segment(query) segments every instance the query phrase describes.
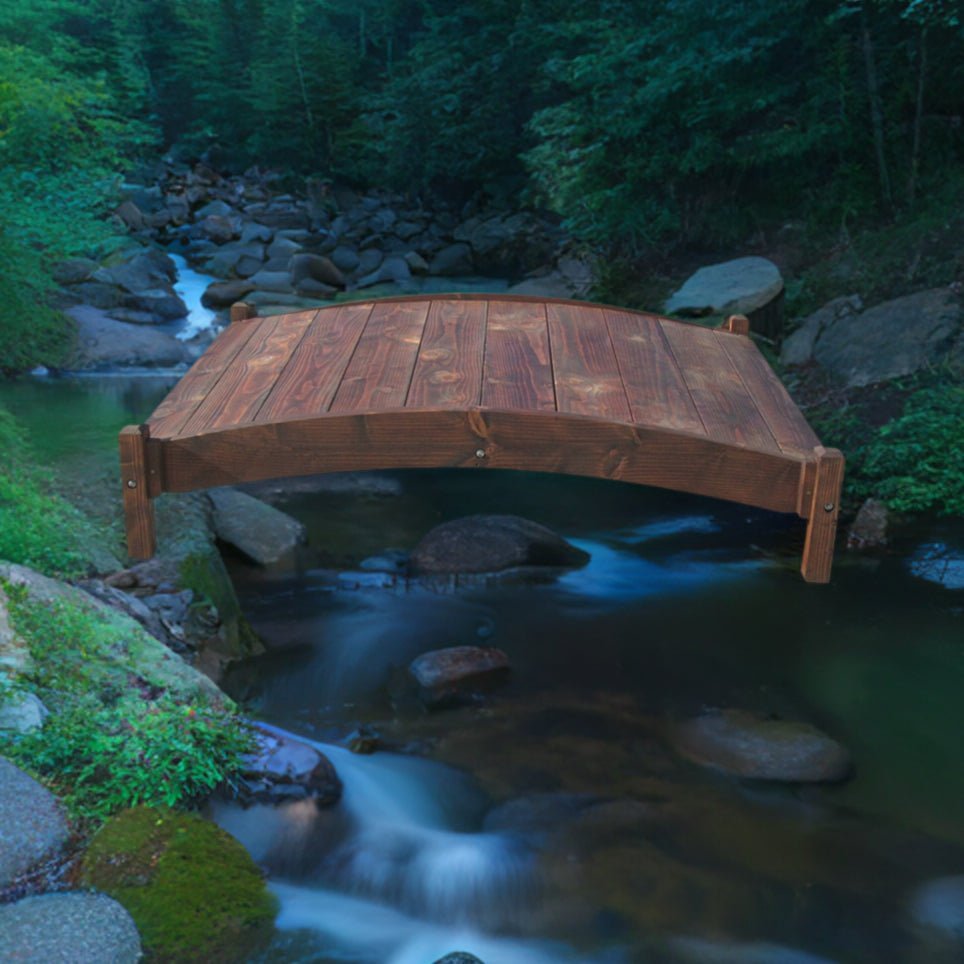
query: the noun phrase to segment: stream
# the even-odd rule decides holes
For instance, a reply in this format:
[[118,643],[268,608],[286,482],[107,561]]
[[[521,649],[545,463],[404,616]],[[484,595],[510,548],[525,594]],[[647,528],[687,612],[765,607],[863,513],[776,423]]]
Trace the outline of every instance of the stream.
[[[888,554],[871,557],[838,552],[831,586],[807,586],[797,571],[804,524],[798,520],[684,495],[595,480],[532,474],[438,470],[341,476],[325,487],[296,486],[279,505],[307,525],[309,542],[297,556],[263,570],[227,557],[242,603],[270,654],[236,668],[224,685],[259,719],[315,744],[331,759],[345,784],[342,803],[322,811],[309,801],[277,808],[214,803],[209,815],[240,839],[267,872],[281,906],[276,938],[258,962],[429,964],[450,951],[469,951],[488,964],[678,961],[816,964],[820,961],[950,961],[910,917],[915,892],[927,880],[964,873],[964,647],[962,643],[964,528],[961,520],[926,521],[898,532]],[[0,385],[0,401],[30,429],[41,457],[88,478],[112,479],[117,429],[146,417],[179,375],[165,372],[28,378]],[[853,779],[835,786],[761,785],[723,777],[679,759],[667,735],[672,721],[725,705],[812,722],[846,745],[856,761]],[[439,521],[481,512],[515,513],[546,524],[591,554],[587,567],[542,577],[409,581],[398,574],[396,559]],[[406,680],[407,663],[424,651],[462,644],[496,645],[511,657],[511,680],[483,702],[438,712],[425,712]],[[358,732],[377,740],[379,751],[365,756],[346,749]],[[195,302],[207,278],[186,276],[186,292]],[[192,337],[210,322],[191,314]]]

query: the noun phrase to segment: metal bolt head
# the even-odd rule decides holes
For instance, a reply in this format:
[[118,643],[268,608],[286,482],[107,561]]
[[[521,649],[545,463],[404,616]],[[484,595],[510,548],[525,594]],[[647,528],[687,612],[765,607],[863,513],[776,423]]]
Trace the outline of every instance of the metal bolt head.
[[136,480],[131,479],[127,481],[127,487],[131,489],[132,489],[136,488],[137,484]]
[[835,504],[831,502],[827,502],[823,507],[826,512],[832,512],[835,508]]
[[480,448],[476,450],[475,454],[476,458],[481,459],[485,458],[486,454],[485,450]]

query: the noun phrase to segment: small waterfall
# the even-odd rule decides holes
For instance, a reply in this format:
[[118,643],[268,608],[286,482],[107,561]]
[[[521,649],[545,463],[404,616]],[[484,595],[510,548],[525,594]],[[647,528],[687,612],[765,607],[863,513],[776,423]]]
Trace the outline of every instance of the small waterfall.
[[180,323],[175,336],[182,340],[188,340],[212,328],[218,321],[216,312],[204,306],[201,301],[201,297],[213,278],[196,272],[189,266],[183,256],[169,252],[169,256],[176,266],[178,275],[174,287],[175,292],[181,297],[188,309],[187,317]]

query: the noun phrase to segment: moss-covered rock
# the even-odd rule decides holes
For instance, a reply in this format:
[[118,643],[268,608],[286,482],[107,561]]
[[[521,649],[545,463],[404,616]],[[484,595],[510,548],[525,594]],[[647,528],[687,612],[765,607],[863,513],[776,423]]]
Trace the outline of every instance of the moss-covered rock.
[[245,961],[270,938],[277,909],[276,899],[267,891],[262,875],[242,845],[218,826],[197,816],[159,809],[140,807],[122,812],[109,820],[94,837],[81,865],[82,882],[110,895],[128,910],[138,927],[148,961],[177,964]]

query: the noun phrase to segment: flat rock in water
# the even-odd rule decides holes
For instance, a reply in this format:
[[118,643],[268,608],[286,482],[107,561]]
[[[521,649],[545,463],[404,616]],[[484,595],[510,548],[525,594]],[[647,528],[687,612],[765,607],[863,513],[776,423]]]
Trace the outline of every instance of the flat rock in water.
[[82,892],[68,892],[29,897],[0,908],[0,932],[3,936],[3,960],[44,964],[133,964],[141,958],[141,944],[137,929],[129,914],[118,902],[103,894]]
[[472,695],[479,687],[487,688],[505,677],[510,665],[507,654],[500,649],[469,646],[458,646],[427,652],[418,657],[409,665],[409,671],[419,686],[423,700],[429,705],[440,705]]
[[780,295],[784,286],[780,271],[774,263],[762,257],[746,257],[702,268],[690,277],[666,302],[665,309],[668,313],[718,314],[748,314],[763,307]]
[[[45,858],[56,854],[68,840],[69,831],[61,805],[47,789],[6,759],[0,757],[0,887],[5,886]],[[4,927],[0,924],[0,933],[5,933]]]
[[678,752],[692,762],[743,778],[787,782],[831,782],[843,780],[850,774],[852,767],[851,757],[843,746],[808,723],[767,719],[742,710],[726,709],[709,712],[673,727],[671,739]]
[[484,573],[525,566],[568,567],[585,565],[589,559],[589,554],[572,545],[546,527],[527,519],[509,515],[476,515],[453,520],[437,526],[424,536],[412,553],[410,563],[414,573]]
[[209,492],[214,511],[212,521],[217,538],[232,545],[256,562],[262,565],[272,564],[294,549],[305,537],[305,528],[301,523],[277,509],[249,495],[231,488],[217,488]]
[[131,324],[110,318],[104,311],[89,305],[79,305],[67,309],[65,313],[77,324],[77,345],[65,366],[68,370],[86,370],[122,366],[172,367],[189,360],[188,351],[184,344],[173,336],[147,326]]

